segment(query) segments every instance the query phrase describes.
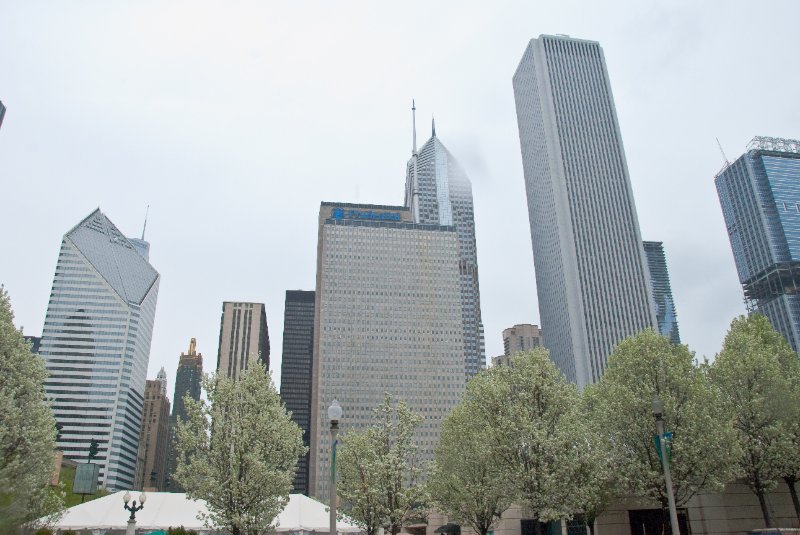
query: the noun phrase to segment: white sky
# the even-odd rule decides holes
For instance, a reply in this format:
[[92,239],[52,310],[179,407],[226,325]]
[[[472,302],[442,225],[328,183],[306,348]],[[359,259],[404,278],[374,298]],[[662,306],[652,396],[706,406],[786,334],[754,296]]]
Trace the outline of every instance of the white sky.
[[745,309],[712,177],[723,165],[715,136],[733,161],[753,135],[799,137],[797,29],[800,1],[774,1],[761,6],[742,1],[613,2],[575,1],[304,2],[100,1],[64,2],[0,0],[0,98],[8,109],[0,134],[0,227],[3,231],[0,273],[25,334],[40,335],[61,238],[65,232],[98,206],[128,235],[140,235],[146,205],[151,205],[146,238],[151,242],[151,262],[162,275],[148,377],[166,367],[172,392],[178,356],[196,336],[208,372],[215,366],[222,300],[266,302],[274,367],[279,376],[285,289],[314,290],[318,208],[321,200],[402,205],[405,164],[411,152],[410,102],[417,99],[420,146],[429,136],[429,116],[436,115],[437,135],[469,172],[473,185],[487,356],[502,354],[501,329],[539,319],[511,77],[530,37],[558,33],[600,41],[606,55],[644,240],[664,241],[682,338],[697,354],[712,357],[718,351],[730,320]]

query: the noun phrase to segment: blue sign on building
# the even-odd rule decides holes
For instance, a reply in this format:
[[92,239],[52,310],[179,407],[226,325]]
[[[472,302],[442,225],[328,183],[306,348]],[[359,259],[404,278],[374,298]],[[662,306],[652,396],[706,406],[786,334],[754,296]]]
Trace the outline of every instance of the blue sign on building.
[[332,210],[331,215],[332,218],[337,220],[346,219],[354,219],[380,221],[401,221],[401,213],[397,212],[375,212],[368,210],[342,209],[344,208],[337,207]]

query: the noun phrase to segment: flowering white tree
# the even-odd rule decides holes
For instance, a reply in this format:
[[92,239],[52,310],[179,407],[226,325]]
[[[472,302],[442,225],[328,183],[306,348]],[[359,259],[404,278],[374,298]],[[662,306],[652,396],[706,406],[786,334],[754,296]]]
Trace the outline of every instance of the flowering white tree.
[[53,519],[63,507],[63,496],[59,490],[48,488],[53,468],[56,431],[55,420],[50,408],[45,402],[44,381],[46,377],[45,366],[39,357],[31,354],[30,345],[13,323],[13,314],[7,292],[0,285],[0,533],[10,532],[14,528],[42,517]]
[[208,525],[228,530],[233,535],[259,535],[270,531],[275,518],[287,504],[297,461],[305,452],[301,429],[291,421],[269,376],[261,362],[252,357],[237,381],[221,375],[206,376],[202,382],[209,401],[186,399],[187,419],[177,427],[178,466],[174,478],[185,488],[189,498],[205,500],[210,512],[205,520]]

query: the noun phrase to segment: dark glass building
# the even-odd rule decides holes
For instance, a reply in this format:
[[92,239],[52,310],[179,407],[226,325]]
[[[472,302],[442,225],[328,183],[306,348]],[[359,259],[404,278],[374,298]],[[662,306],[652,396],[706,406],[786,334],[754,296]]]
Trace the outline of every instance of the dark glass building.
[[24,336],[25,340],[31,343],[31,354],[38,354],[40,346],[41,341],[41,337],[31,336]]
[[181,492],[182,490],[174,481],[172,477],[177,466],[177,453],[175,447],[175,434],[178,420],[182,421],[186,419],[185,399],[187,395],[198,402],[201,394],[201,382],[203,374],[203,354],[196,351],[196,338],[191,338],[188,353],[181,353],[176,375],[175,387],[169,433],[169,444],[167,456],[167,473],[168,477],[165,486],[169,492]]
[[680,339],[676,312],[663,245],[663,242],[643,241],[645,255],[647,260],[655,305],[658,328],[661,335],[667,337],[673,344],[680,344]]
[[[293,420],[303,431],[303,442],[307,448],[310,444],[311,388],[313,354],[315,299],[315,291],[286,291],[283,339],[283,351],[281,369],[281,382],[280,395]],[[309,455],[307,452],[298,462],[293,484],[293,492],[308,495],[309,473]]]
[[759,312],[767,316],[775,329],[783,334],[795,351],[800,350],[800,141],[756,136],[748,145],[748,151],[717,174],[715,180],[740,282],[743,287],[746,306],[750,312]]

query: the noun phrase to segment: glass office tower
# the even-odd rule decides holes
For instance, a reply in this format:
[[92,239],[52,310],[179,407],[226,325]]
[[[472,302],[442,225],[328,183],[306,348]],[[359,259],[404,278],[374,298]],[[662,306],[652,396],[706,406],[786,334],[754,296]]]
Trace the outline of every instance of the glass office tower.
[[661,335],[667,337],[673,344],[680,344],[680,338],[677,320],[677,315],[671,288],[670,280],[663,246],[663,242],[644,241],[643,244],[648,266],[655,305],[658,330]]
[[99,444],[100,483],[110,490],[133,489],[150,347],[160,275],[106,216],[98,208],[66,234],[62,241],[42,335],[40,351],[49,375],[45,383],[46,396],[51,402],[56,420],[62,427],[57,445],[66,458],[86,463],[90,441],[95,438]]
[[748,310],[760,312],[767,316],[776,330],[782,333],[796,352],[800,347],[800,141],[766,137],[755,137],[748,145],[747,152],[717,174],[715,181],[740,281]]
[[544,342],[553,360],[569,380],[582,387],[599,379],[615,346],[625,338],[657,324],[628,170],[603,52],[598,43],[561,36],[541,36],[531,40],[513,77],[513,83],[528,204],[537,289]]
[[464,330],[465,373],[468,379],[485,367],[485,345],[481,312],[474,213],[471,183],[464,170],[436,135],[435,125],[432,124],[432,136],[418,152],[414,146],[412,156],[407,165],[405,195],[405,206],[410,209],[415,222],[424,224],[451,225],[456,228],[459,239],[459,249],[458,253],[461,302]]

